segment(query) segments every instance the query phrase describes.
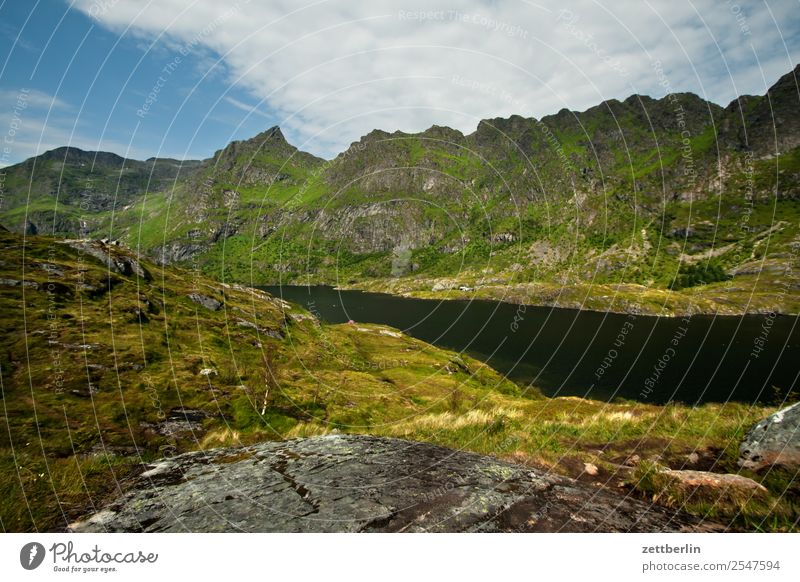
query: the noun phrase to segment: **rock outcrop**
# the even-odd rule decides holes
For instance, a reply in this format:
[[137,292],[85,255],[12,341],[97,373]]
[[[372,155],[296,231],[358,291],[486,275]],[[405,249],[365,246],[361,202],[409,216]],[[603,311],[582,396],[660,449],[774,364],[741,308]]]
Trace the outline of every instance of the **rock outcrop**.
[[756,471],[772,466],[781,466],[795,470],[800,468],[800,403],[796,403],[769,416],[758,423],[748,431],[740,447],[739,466]]
[[138,276],[149,282],[152,278],[151,274],[134,258],[125,252],[121,252],[116,244],[111,243],[105,239],[99,240],[86,241],[82,240],[74,241],[65,241],[72,247],[81,252],[98,260],[102,263],[112,272],[127,276]]
[[714,529],[695,518],[544,472],[487,457],[416,442],[366,436],[333,435],[280,442],[270,442],[239,448],[226,448],[194,452],[164,459],[146,468],[127,493],[110,506],[70,527],[73,532],[125,531],[162,532],[166,531],[331,532],[542,532],[697,531]]

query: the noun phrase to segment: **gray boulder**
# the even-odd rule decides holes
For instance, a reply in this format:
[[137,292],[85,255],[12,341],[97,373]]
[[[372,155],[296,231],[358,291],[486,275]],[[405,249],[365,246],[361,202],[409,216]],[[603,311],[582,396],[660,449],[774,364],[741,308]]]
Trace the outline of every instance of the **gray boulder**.
[[203,307],[212,311],[216,311],[220,309],[223,303],[218,300],[208,296],[195,293],[188,294],[189,299],[195,303]]
[[334,435],[281,442],[268,442],[240,448],[223,448],[182,454],[150,464],[122,497],[97,513],[69,526],[72,532],[174,532],[425,532],[618,532],[707,531],[715,528],[687,515],[579,483],[574,480],[491,458],[428,444],[371,436]]
[[756,471],[771,466],[781,466],[791,469],[800,469],[800,403],[796,403],[769,416],[758,423],[749,430],[740,446],[739,466]]

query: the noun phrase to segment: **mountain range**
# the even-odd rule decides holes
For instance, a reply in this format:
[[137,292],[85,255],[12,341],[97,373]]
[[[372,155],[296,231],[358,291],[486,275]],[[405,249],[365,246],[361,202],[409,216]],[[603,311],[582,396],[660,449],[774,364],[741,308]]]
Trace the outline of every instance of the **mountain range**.
[[70,237],[116,239],[159,263],[195,267],[223,281],[252,284],[323,283],[423,296],[500,298],[519,302],[658,313],[776,311],[797,313],[800,206],[800,66],[782,77],[762,96],[741,96],[724,108],[690,93],[671,94],[659,99],[634,94],[623,101],[611,99],[582,112],[566,110],[538,119],[515,116],[482,120],[471,135],[437,125],[419,133],[372,131],[331,160],[320,159],[289,144],[278,126],[245,141],[234,141],[205,161],[130,160],[108,153],[61,147],[6,169],[0,223],[12,231]]

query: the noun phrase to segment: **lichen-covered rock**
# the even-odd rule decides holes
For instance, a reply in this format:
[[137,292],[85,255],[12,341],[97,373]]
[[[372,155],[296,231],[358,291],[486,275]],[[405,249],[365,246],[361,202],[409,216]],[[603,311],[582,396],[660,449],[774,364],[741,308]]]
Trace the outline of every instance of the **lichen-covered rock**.
[[746,435],[740,447],[739,466],[756,471],[771,466],[781,466],[791,469],[800,468],[800,402],[772,414],[751,428]]
[[689,516],[578,483],[573,480],[482,456],[416,442],[366,436],[328,436],[188,453],[165,459],[147,467],[129,491],[110,506],[71,526],[72,531],[150,531],[360,532],[481,531],[493,532],[558,531],[696,531],[714,529]]
[[208,296],[195,293],[188,294],[189,299],[195,303],[203,307],[212,311],[216,311],[220,309],[222,305],[222,302],[218,300]]

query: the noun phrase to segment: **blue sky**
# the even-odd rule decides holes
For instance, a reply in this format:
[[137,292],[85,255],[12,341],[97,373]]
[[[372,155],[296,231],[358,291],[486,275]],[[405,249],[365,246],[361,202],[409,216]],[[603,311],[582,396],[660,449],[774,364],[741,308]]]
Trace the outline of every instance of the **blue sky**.
[[692,91],[724,105],[740,93],[760,93],[800,61],[800,12],[796,0],[693,2],[674,0],[597,2],[586,0],[550,2],[466,0],[446,3],[432,10],[430,2],[377,0],[368,4],[339,0],[316,0],[305,4],[287,0],[220,2],[216,0],[157,0],[44,0],[0,3],[0,132],[13,138],[1,161],[6,165],[67,143],[86,150],[103,149],[141,159],[155,155],[183,158],[205,158],[231,140],[247,138],[272,125],[280,125],[292,144],[329,158],[371,129],[419,131],[435,123],[472,132],[481,118],[519,114],[538,117],[566,108],[581,110],[607,99],[642,93],[660,97],[668,91]]
[[[154,155],[195,158],[206,157],[231,139],[248,138],[276,121],[252,114],[246,121],[244,112],[227,101],[218,101],[223,93],[235,98],[237,92],[228,83],[221,64],[210,50],[195,51],[165,76],[160,72],[174,61],[175,55],[158,42],[152,48],[145,38],[111,32],[85,14],[58,0],[42,0],[36,3],[5,2],[0,10],[0,55],[4,56],[0,73],[0,92],[6,110],[13,109],[20,94],[28,90],[27,105],[20,116],[23,131],[17,133],[12,162],[20,161],[32,154],[70,143],[84,149],[103,149],[137,158],[145,158]],[[143,116],[137,115],[161,75],[166,78],[155,102]]]

